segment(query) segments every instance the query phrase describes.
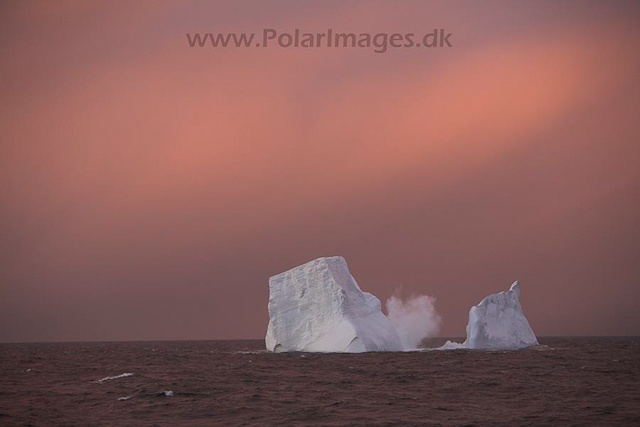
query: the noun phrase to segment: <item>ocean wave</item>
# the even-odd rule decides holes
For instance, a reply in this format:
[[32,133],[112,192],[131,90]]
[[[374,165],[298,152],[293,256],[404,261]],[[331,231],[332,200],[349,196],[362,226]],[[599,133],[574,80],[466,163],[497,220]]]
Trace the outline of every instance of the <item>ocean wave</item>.
[[131,376],[135,375],[132,373],[123,373],[123,374],[112,376],[105,377],[101,379],[94,381],[97,383],[104,383],[102,382],[113,380]]

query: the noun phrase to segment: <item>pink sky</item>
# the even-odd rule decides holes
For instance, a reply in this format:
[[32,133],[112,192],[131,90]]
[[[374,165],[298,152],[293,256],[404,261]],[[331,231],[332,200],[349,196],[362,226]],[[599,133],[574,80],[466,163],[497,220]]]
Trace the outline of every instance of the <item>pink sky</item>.
[[[1,144],[0,171],[0,341],[263,338],[267,324],[268,277],[320,256],[343,255],[360,285],[384,301],[400,287],[404,295],[427,294],[435,297],[444,336],[463,336],[469,308],[488,294],[504,290],[516,279],[522,281],[522,304],[537,335],[640,335],[640,9],[637,2],[287,2],[4,2],[0,7]],[[453,48],[436,50],[407,48],[376,55],[372,49],[188,48],[185,32],[261,32],[263,28],[317,31],[426,33],[441,27],[452,33]]]

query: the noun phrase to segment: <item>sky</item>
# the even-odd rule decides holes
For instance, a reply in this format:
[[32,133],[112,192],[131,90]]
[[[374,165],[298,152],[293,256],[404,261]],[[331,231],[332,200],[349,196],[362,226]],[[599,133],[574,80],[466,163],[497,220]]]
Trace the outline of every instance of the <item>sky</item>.
[[[268,277],[322,256],[343,255],[360,286],[384,301],[394,294],[432,296],[442,321],[440,336],[464,336],[470,306],[520,280],[522,305],[536,335],[640,335],[640,3],[633,1],[521,1],[221,2],[4,1],[0,5],[0,342],[263,338],[267,328]],[[452,48],[396,48],[380,54],[366,48],[190,48],[186,33],[258,33],[267,28],[291,31],[425,34],[441,27],[451,34]]]

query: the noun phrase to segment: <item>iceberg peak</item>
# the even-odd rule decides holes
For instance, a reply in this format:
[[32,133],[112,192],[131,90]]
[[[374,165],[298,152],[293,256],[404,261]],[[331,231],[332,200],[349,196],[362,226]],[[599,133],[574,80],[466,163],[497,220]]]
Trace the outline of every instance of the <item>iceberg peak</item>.
[[511,286],[509,290],[509,291],[513,291],[517,293],[519,298],[520,287],[520,283],[517,279]]

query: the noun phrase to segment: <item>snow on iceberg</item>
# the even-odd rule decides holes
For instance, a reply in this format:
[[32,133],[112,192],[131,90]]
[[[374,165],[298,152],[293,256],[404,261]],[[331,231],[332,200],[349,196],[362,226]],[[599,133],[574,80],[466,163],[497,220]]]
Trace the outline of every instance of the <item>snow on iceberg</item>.
[[443,350],[464,348],[469,349],[498,350],[513,350],[538,345],[537,339],[524,314],[519,300],[520,292],[520,283],[516,280],[508,291],[490,295],[482,300],[479,304],[471,308],[469,314],[469,322],[467,326],[467,340],[462,344],[448,342],[439,349]]
[[403,348],[398,334],[386,316],[382,313],[380,301],[374,295],[362,291],[349,271],[346,261],[341,257],[322,257],[270,278],[269,283],[270,294],[268,307],[270,319],[265,340],[267,349],[276,352],[301,351],[310,352],[348,352],[353,353],[371,351],[402,351]]

